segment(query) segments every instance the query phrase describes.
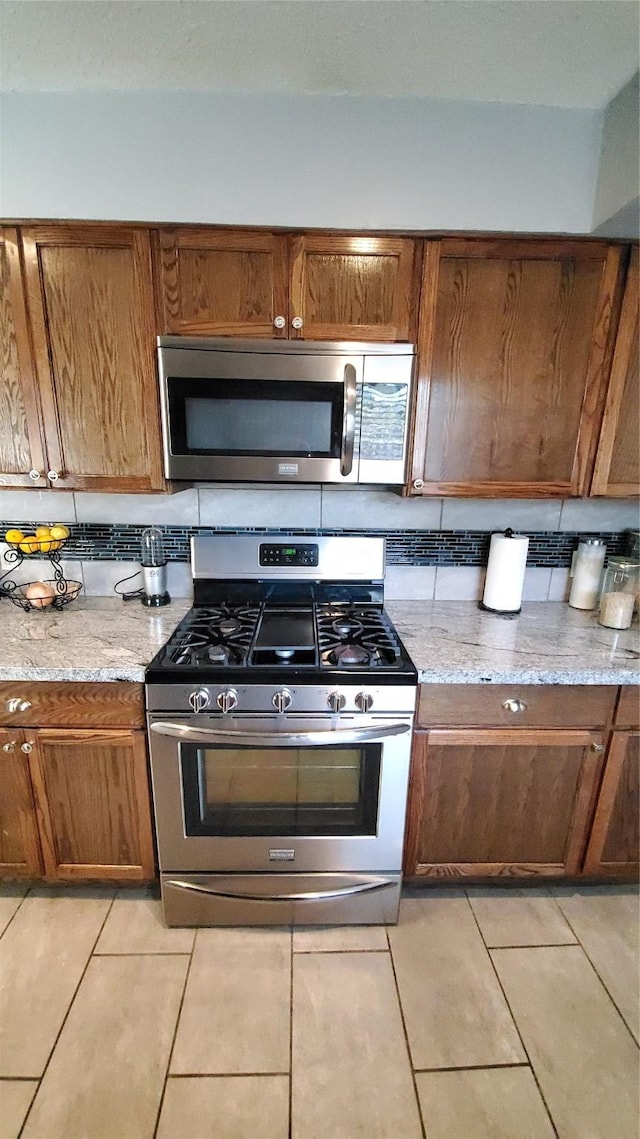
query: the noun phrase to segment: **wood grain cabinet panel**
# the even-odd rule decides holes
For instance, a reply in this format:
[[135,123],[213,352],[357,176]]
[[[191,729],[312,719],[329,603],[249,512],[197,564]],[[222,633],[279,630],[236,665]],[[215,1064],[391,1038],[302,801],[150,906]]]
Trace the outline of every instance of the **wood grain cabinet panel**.
[[591,837],[585,860],[585,873],[607,876],[639,878],[640,872],[640,731],[615,731],[613,735],[596,810]]
[[39,820],[46,875],[52,878],[150,879],[155,875],[147,772],[145,739],[143,732],[111,731],[64,731],[42,730],[32,736],[31,769]]
[[466,726],[523,728],[530,727],[588,728],[604,728],[611,724],[618,690],[615,686],[525,685],[422,684],[419,689],[416,725],[420,727],[462,727]]
[[25,740],[21,732],[0,729],[0,877],[35,877],[42,874],[42,863],[35,808],[29,772],[28,756],[20,749]]
[[411,492],[443,495],[518,496],[578,495],[584,493],[593,460],[620,297],[620,248],[597,242],[547,241],[482,241],[449,239],[425,244],[419,339],[419,372]]
[[[285,337],[288,300],[288,238],[266,232],[185,227],[159,230],[157,258],[162,329],[166,333],[204,335],[264,337]],[[274,321],[279,315],[284,320],[281,328],[276,327]]]
[[576,730],[438,730],[415,734],[407,826],[405,874],[424,876],[473,876],[575,875],[579,870],[585,849],[604,748],[600,734]]
[[124,681],[103,683],[90,682],[0,681],[0,722],[10,726],[82,728],[95,727],[144,727],[144,700],[142,684]]
[[290,305],[291,320],[302,320],[300,328],[290,333],[309,339],[381,341],[408,341],[415,336],[415,313],[417,297],[417,283],[414,278],[415,243],[407,238],[309,234],[293,236]]
[[[0,350],[1,368],[0,391],[0,486],[46,486],[45,462],[40,431],[40,419],[27,319],[20,251],[17,230],[10,228],[0,228]],[[31,471],[39,473],[37,478],[30,478]]]
[[160,426],[154,348],[155,328],[149,232],[122,227],[80,225],[26,228],[22,233],[29,309],[49,466],[56,476],[51,483],[60,488],[143,492],[163,488]]
[[640,371],[639,348],[639,254],[636,246],[632,252],[614,355],[609,386],[591,490],[591,494],[623,497],[640,495]]

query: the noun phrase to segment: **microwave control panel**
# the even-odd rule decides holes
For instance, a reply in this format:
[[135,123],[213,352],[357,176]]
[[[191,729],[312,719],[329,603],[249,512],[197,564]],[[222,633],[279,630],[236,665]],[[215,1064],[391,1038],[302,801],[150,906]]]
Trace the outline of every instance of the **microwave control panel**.
[[259,565],[267,567],[297,567],[318,566],[318,545],[314,543],[293,545],[279,545],[262,543],[259,548]]

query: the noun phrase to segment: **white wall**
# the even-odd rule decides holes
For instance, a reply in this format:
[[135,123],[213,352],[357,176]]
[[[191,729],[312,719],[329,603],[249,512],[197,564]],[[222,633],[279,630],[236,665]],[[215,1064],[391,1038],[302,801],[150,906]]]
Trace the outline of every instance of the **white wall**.
[[638,237],[638,201],[640,190],[640,102],[639,77],[637,72],[635,77],[623,88],[607,107],[603,126],[601,152],[594,210],[594,228],[604,236]]
[[589,233],[592,223],[602,116],[600,112],[528,106],[408,99],[293,97],[180,93],[9,94],[3,97],[0,161],[0,212],[6,217],[114,219],[349,228],[398,228]]

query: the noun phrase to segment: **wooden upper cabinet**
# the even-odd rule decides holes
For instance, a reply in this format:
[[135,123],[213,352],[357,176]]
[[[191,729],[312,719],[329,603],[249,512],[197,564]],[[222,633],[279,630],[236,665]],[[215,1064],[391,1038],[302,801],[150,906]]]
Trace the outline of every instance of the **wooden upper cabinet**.
[[160,230],[158,235],[159,301],[161,327],[164,333],[203,335],[262,337],[287,337],[288,257],[288,241],[286,237],[265,232],[186,227]]
[[155,357],[155,329],[149,234],[145,231],[114,226],[60,226],[26,228],[22,234],[29,311],[47,451],[52,486],[74,489],[142,492],[164,488]]
[[17,231],[10,228],[0,229],[0,348],[2,373],[0,379],[0,486],[46,486],[45,462],[40,431],[40,421],[24,294],[24,286]]
[[491,497],[577,495],[585,492],[594,456],[620,293],[620,249],[603,242],[446,239],[425,243],[419,335],[418,389],[410,492],[444,495],[474,495]]
[[639,350],[639,258],[637,245],[632,252],[614,354],[610,380],[591,490],[591,495],[632,496],[640,494],[640,373]]
[[[417,284],[414,280],[415,242],[407,238],[314,234],[302,234],[292,237],[290,308],[291,335],[313,340],[409,341],[415,338],[415,316],[417,309]],[[296,328],[296,321],[303,322]]]

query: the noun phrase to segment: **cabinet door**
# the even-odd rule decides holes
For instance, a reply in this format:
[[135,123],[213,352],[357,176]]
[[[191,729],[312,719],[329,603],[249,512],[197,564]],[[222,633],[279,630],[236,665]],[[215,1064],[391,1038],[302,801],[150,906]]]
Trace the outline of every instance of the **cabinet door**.
[[13,486],[46,486],[45,461],[40,430],[40,419],[28,329],[18,237],[16,229],[0,228],[0,353],[2,364],[2,381],[0,385],[0,487]]
[[32,775],[39,820],[46,876],[57,879],[100,878],[108,880],[131,879],[149,879],[155,876],[145,738],[143,732],[119,731],[57,731],[44,729],[27,736],[33,744],[31,755]]
[[591,495],[632,496],[640,494],[640,381],[639,358],[639,260],[637,246],[633,251],[627,279],[621,316],[617,335],[610,380],[591,490]]
[[590,840],[585,860],[584,873],[609,876],[637,878],[640,872],[639,859],[640,835],[640,731],[615,731],[613,735],[599,797]]
[[286,237],[265,232],[186,227],[160,230],[158,259],[161,319],[164,333],[259,337],[287,337],[288,241]]
[[429,876],[470,876],[575,875],[581,866],[603,753],[602,735],[578,730],[468,730],[436,730],[415,736],[408,810],[405,874]]
[[30,316],[52,485],[59,487],[90,490],[145,491],[163,488],[159,407],[156,375],[150,242],[147,232],[113,226],[36,227],[22,232]]
[[28,756],[20,749],[25,739],[22,734],[13,730],[0,729],[0,877],[37,876],[42,875],[42,864],[35,809],[29,772]]
[[415,242],[407,238],[312,234],[293,236],[290,302],[291,334],[314,340],[408,341],[415,337],[414,315],[417,303],[417,283],[414,279]]
[[419,339],[419,375],[413,451],[411,492],[418,493],[499,497],[570,495],[584,494],[593,460],[612,341],[612,332],[620,297],[620,249],[598,242],[549,242],[446,240],[425,243]]

